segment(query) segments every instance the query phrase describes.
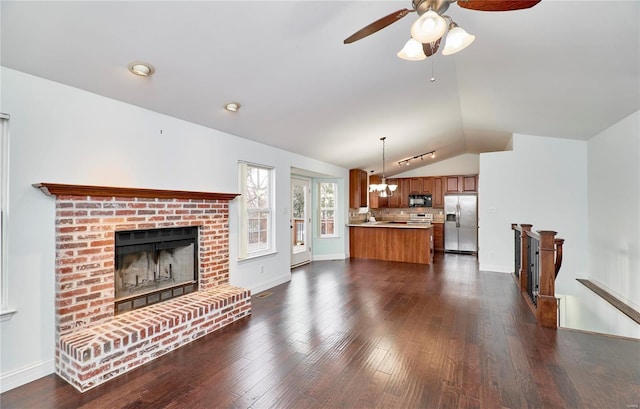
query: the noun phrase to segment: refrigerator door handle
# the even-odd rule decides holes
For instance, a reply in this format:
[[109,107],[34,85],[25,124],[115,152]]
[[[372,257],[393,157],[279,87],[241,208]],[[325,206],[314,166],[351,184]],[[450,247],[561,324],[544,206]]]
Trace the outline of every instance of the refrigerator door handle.
[[461,212],[460,205],[459,202],[456,206],[456,227],[460,228],[460,220]]

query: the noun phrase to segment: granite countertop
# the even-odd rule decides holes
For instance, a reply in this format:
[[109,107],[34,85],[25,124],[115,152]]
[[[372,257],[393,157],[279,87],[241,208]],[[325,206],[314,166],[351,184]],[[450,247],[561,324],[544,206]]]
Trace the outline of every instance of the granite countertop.
[[350,223],[346,225],[349,227],[354,227],[381,228],[379,227],[388,228],[394,228],[417,229],[427,229],[432,228],[432,224],[422,223],[408,223],[404,222],[384,221],[378,221],[374,222],[362,222]]

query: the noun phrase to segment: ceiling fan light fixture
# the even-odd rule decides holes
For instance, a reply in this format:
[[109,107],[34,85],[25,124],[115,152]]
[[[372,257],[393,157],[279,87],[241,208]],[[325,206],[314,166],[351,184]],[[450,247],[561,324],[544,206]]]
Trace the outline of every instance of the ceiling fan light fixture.
[[421,43],[412,38],[410,38],[405,44],[403,48],[397,53],[397,56],[402,59],[410,61],[418,61],[423,60],[427,58],[423,50],[423,47]]
[[447,24],[444,18],[432,10],[428,10],[413,23],[411,27],[411,36],[417,41],[421,43],[431,43],[436,41],[443,36],[447,29]]
[[442,52],[443,55],[451,55],[458,52],[462,50],[471,44],[475,40],[475,36],[469,34],[463,29],[459,27],[454,23],[452,23],[452,27],[446,37],[445,46]]

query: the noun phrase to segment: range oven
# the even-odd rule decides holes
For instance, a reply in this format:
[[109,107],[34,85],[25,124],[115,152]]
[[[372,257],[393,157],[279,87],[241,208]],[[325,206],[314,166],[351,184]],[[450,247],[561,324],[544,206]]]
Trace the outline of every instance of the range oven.
[[432,195],[430,194],[422,194],[418,195],[409,195],[409,207],[432,207]]

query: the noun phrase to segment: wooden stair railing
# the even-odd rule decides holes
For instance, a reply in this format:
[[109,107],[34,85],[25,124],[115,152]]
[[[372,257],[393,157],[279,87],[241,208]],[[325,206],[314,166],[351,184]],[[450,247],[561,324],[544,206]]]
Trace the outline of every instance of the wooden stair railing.
[[558,274],[562,264],[563,252],[563,247],[564,239],[558,238],[556,238],[554,242],[556,250],[555,269],[555,276],[556,278]]
[[515,234],[514,240],[520,244],[519,254],[515,256],[515,269],[519,272],[514,271],[520,291],[535,315],[539,325],[543,327],[557,329],[557,299],[555,295],[555,281],[562,264],[562,247],[565,240],[555,237],[556,231],[531,231],[532,224],[512,224],[512,230],[519,232]]

